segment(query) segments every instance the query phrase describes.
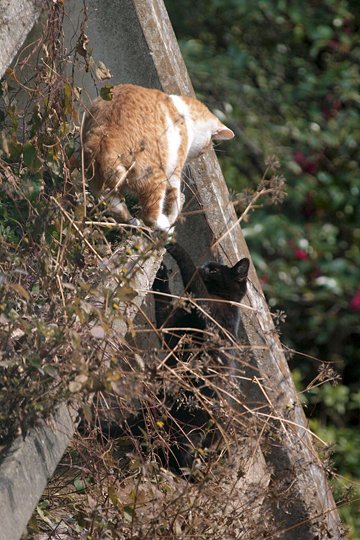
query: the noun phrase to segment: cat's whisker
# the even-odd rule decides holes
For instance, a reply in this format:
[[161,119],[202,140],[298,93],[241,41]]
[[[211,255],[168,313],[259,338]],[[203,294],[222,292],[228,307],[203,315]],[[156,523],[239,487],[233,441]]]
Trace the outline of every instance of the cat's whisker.
[[226,151],[222,149],[222,147],[218,145],[215,146],[214,144],[214,149],[216,153],[216,154],[225,153],[226,153]]

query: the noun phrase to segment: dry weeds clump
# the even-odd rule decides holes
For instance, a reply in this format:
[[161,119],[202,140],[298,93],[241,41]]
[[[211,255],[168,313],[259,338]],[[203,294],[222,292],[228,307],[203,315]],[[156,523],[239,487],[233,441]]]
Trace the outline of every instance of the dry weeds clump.
[[[231,384],[226,374],[212,365],[203,349],[190,341],[184,344],[190,361],[183,361],[181,348],[177,349],[178,361],[172,368],[164,361],[169,353],[151,322],[151,293],[146,307],[135,306],[139,277],[146,275],[151,257],[158,258],[165,239],[141,227],[134,231],[110,221],[88,192],[81,167],[74,170],[73,156],[80,143],[78,110],[81,106],[81,89],[74,87],[74,69],[90,71],[95,79],[104,80],[110,75],[103,64],[96,65],[90,54],[85,30],[86,8],[71,52],[63,48],[63,3],[47,1],[49,15],[41,37],[26,47],[1,84],[3,130],[0,163],[0,286],[1,290],[0,339],[0,443],[5,450],[12,439],[52,412],[57,403],[63,400],[74,403],[79,411],[79,431],[40,502],[29,525],[26,537],[35,539],[108,538],[196,538],[257,540],[275,535],[276,527],[264,501],[268,492],[271,475],[259,451],[266,435],[279,437],[258,397],[263,388],[251,363],[251,347],[221,340],[217,331],[209,338],[223,354],[231,347],[238,367],[235,381]],[[210,420],[202,433],[203,441],[216,425],[221,435],[210,448],[200,442],[192,448],[194,465],[182,475],[172,473],[167,466],[175,445],[168,426],[184,431],[173,412],[184,403],[195,411],[207,410]],[[264,195],[278,201],[283,192],[283,179],[276,175],[277,162],[272,160],[257,191],[247,198],[242,220]],[[199,380],[205,387],[204,368],[213,370],[213,397],[199,391]]]
[[[113,358],[104,355],[105,342],[111,338],[113,322],[119,319],[126,324],[133,296],[132,279],[156,248],[140,238],[132,242],[127,241],[128,234],[122,228],[121,239],[122,250],[116,254],[101,226],[95,226],[92,222],[105,222],[99,211],[95,212],[89,195],[86,209],[83,197],[67,196],[72,181],[69,162],[78,137],[78,123],[74,103],[78,97],[71,81],[64,78],[65,59],[61,47],[63,9],[49,1],[49,17],[43,38],[29,45],[1,84],[4,127],[2,132],[0,225],[1,229],[1,315],[0,323],[1,357],[0,422],[1,444],[4,449],[20,431],[23,435],[39,418],[46,417],[61,400],[76,399],[86,417],[89,392],[111,386],[112,381],[117,379],[119,370],[113,367]],[[36,62],[30,77],[22,84],[27,66]],[[104,274],[117,281],[117,286],[108,289]],[[132,390],[128,376],[127,393]]]
[[[48,17],[41,36],[26,46],[1,83],[1,117],[3,122],[0,162],[0,234],[0,276],[1,298],[0,332],[1,348],[0,429],[2,446],[8,444],[17,433],[23,433],[39,418],[47,415],[60,400],[80,396],[104,385],[112,370],[111,358],[104,359],[105,341],[111,338],[114,320],[130,325],[133,308],[132,301],[136,294],[132,288],[137,275],[146,269],[146,262],[158,249],[157,238],[150,240],[147,233],[139,230],[136,238],[131,240],[131,231],[105,219],[102,211],[83,187],[83,175],[71,165],[75,150],[79,145],[79,126],[80,90],[74,86],[74,67],[97,73],[97,67],[85,48],[84,21],[80,26],[73,49],[65,52],[63,45],[63,24],[64,10],[62,3],[48,2]],[[118,246],[108,238],[117,231]]]

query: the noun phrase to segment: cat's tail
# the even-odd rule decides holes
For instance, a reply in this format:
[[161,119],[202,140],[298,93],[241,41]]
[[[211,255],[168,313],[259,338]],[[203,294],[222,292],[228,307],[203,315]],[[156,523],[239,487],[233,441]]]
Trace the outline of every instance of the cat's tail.
[[169,281],[167,269],[165,265],[161,263],[154,281],[152,288],[154,292],[155,310],[155,315],[157,328],[160,328],[168,318],[171,311],[172,306],[171,299],[171,295],[169,287]]
[[170,243],[165,246],[167,251],[175,260],[179,268],[182,278],[184,289],[188,292],[199,298],[208,298],[208,291],[199,272],[190,256],[184,248],[179,243]]

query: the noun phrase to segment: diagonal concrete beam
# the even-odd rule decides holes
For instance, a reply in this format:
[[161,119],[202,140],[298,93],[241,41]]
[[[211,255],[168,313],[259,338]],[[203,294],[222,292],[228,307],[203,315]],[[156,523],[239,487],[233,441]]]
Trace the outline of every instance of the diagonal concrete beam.
[[[314,448],[307,426],[307,422],[295,390],[288,367],[254,268],[251,269],[248,303],[257,310],[250,315],[245,311],[242,319],[243,327],[243,336],[253,348],[253,362],[259,377],[266,388],[267,398],[263,397],[264,406],[271,402],[271,415],[288,420],[282,433],[279,425],[280,438],[273,445],[267,441],[265,457],[279,488],[278,500],[274,500],[272,507],[274,518],[284,532],[278,536],[285,540],[298,539],[318,539],[318,530],[325,531],[334,538],[341,538],[340,521],[322,464]],[[196,193],[194,208],[205,209],[203,216],[187,219],[184,225],[177,228],[178,238],[191,254],[198,264],[205,258],[211,258],[210,246],[213,241],[220,238],[236,219],[235,211],[229,199],[229,194],[214,152],[212,151],[192,165],[191,191]],[[162,0],[133,0],[134,6],[142,25],[144,36],[162,87],[166,92],[193,94],[191,83]],[[236,226],[218,245],[218,254],[223,261],[234,263],[241,256],[250,256],[240,226]],[[286,500],[291,502],[291,508],[281,504],[281,489],[286,492]],[[286,475],[292,479],[287,483],[281,482]]]
[[63,404],[56,411],[53,416],[46,421],[40,422],[38,426],[29,430],[25,438],[18,437],[7,451],[5,457],[1,460],[0,469],[0,540],[15,540],[20,538],[31,516],[36,505],[64,452],[74,431],[74,425],[67,406]]

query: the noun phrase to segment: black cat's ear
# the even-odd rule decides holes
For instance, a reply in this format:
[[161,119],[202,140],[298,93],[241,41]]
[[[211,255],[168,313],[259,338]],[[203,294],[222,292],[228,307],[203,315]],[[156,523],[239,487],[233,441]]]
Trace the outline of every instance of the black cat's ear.
[[248,258],[244,258],[240,260],[232,267],[232,269],[235,274],[235,279],[238,281],[242,281],[246,279],[248,274],[250,263],[249,259]]

